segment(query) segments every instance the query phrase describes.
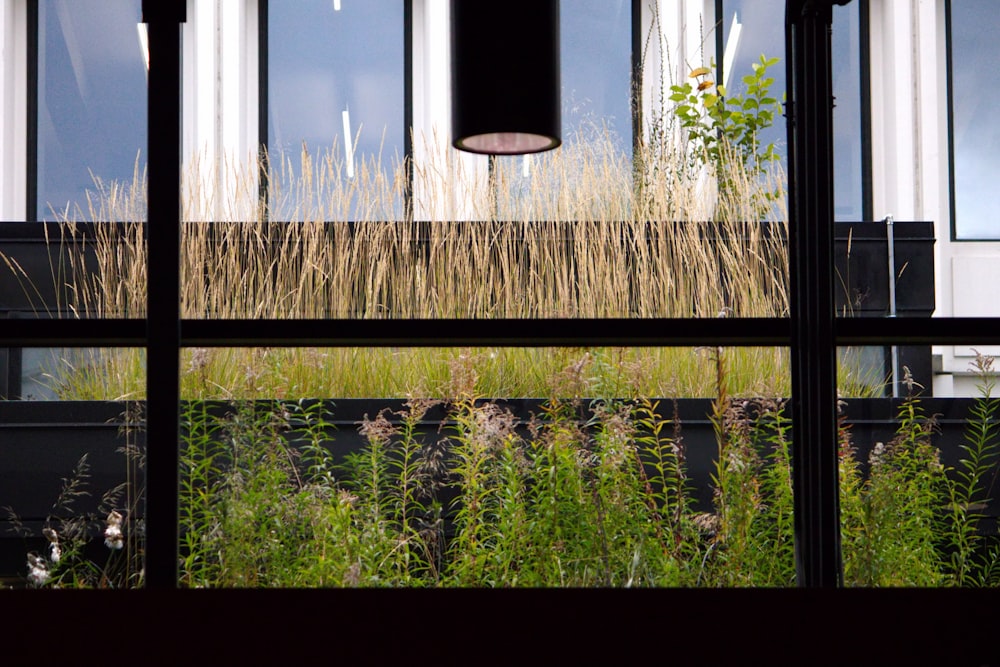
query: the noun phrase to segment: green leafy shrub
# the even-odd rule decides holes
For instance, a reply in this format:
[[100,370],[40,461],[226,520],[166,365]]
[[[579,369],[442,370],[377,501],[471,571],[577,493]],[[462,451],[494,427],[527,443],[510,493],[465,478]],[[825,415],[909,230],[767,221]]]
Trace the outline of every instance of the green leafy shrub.
[[782,113],[781,102],[771,91],[775,79],[768,75],[768,69],[780,61],[775,57],[769,58],[762,54],[757,62],[752,63],[752,72],[741,78],[745,88],[742,92],[733,94],[713,79],[714,64],[693,69],[688,76],[688,80],[671,86],[669,100],[674,104],[672,111],[686,137],[691,165],[695,168],[709,166],[717,180],[721,206],[720,216],[725,217],[729,206],[737,199],[752,196],[750,206],[762,216],[782,194],[780,186],[772,191],[761,191],[745,187],[744,179],[761,179],[768,167],[780,161],[774,142],[761,144],[760,132],[772,126]]
[[[716,349],[718,394],[712,416],[718,447],[710,512],[695,506],[680,419],[647,399],[551,398],[524,424],[499,403],[476,397],[472,377],[456,378],[456,399],[410,400],[395,416],[383,411],[359,424],[365,446],[338,460],[331,454],[332,406],[321,401],[193,402],[185,403],[180,474],[181,585],[188,587],[485,587],[792,586],[795,582],[790,426],[781,400],[735,398],[728,393],[725,350]],[[841,539],[846,586],[991,586],[997,583],[1000,542],[986,530],[984,508],[992,496],[999,452],[991,359],[978,358],[984,388],[969,415],[962,455],[954,469],[944,466],[934,442],[936,419],[926,414],[915,391],[898,404],[896,432],[887,443],[875,443],[867,460],[859,460],[845,416],[841,413],[840,454]],[[121,587],[142,586],[141,476],[103,496],[99,516],[77,516],[73,503],[89,490],[85,459],[65,482],[44,532],[53,554],[29,553],[27,580],[34,586]],[[427,429],[428,409],[443,402],[445,416],[438,435]],[[571,395],[581,369],[571,368],[552,384]],[[145,463],[136,447],[122,449],[137,469]],[[101,540],[106,541],[105,559],[92,555]]]

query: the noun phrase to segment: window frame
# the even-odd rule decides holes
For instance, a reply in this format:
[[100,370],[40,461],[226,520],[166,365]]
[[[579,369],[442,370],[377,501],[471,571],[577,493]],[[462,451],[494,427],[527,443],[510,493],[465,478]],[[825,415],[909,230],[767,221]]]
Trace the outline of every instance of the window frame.
[[955,112],[954,82],[952,74],[954,70],[953,37],[953,0],[943,0],[944,6],[945,73],[945,109],[947,144],[947,208],[950,224],[949,223],[950,242],[961,245],[970,244],[1000,244],[1000,231],[993,237],[969,236],[960,236],[958,230],[959,222],[957,212],[956,171]]
[[[596,346],[600,345],[661,346],[715,345],[734,346],[794,346],[788,318],[650,319],[459,320],[407,321],[407,330],[401,333],[398,320],[325,321],[321,320],[183,320],[177,312],[176,280],[179,276],[177,235],[170,230],[171,212],[152,205],[154,200],[179,201],[180,134],[150,132],[150,274],[165,276],[160,293],[150,289],[150,307],[145,320],[13,320],[0,333],[0,342],[10,347],[35,346],[145,347],[151,352],[149,370],[149,409],[158,408],[154,427],[149,436],[163,446],[149,448],[158,458],[150,463],[159,490],[176,483],[177,466],[169,466],[170,448],[176,449],[177,414],[170,421],[170,410],[176,411],[178,358],[182,346],[400,346],[490,345],[525,346]],[[892,344],[1000,344],[1000,318],[834,319],[831,312],[833,345]],[[168,119],[174,108],[177,126],[181,124],[179,86],[158,87],[164,82],[173,82],[172,73],[151,86],[150,97],[169,102],[166,109],[150,103],[150,126]],[[169,23],[172,6],[147,0],[143,5],[147,18]],[[151,43],[171,45],[171,31],[159,24]],[[149,579],[151,588],[170,587],[170,578],[161,572]],[[160,567],[169,572],[171,559],[150,563],[150,574]],[[165,49],[162,62],[181,58],[178,50]],[[177,167],[177,182],[158,175]],[[155,518],[169,517],[169,511],[157,508]],[[155,551],[162,555],[161,541]],[[153,172],[154,156],[159,167]]]

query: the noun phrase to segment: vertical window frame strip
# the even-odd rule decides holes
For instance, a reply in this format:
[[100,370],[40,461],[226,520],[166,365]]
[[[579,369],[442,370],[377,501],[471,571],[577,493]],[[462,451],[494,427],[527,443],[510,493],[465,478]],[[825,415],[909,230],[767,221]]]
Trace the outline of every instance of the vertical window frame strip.
[[27,47],[26,72],[26,83],[27,113],[26,117],[25,208],[25,222],[38,222],[38,208],[37,204],[38,188],[38,123],[39,95],[38,91],[39,77],[39,0],[29,0],[27,7],[26,41]]
[[642,147],[643,107],[642,82],[642,59],[643,45],[642,22],[642,0],[631,0],[630,30],[631,38],[630,95],[632,134],[632,169],[633,189],[637,188],[641,175],[638,168]]
[[413,78],[414,50],[413,27],[413,0],[404,0],[403,16],[404,20],[403,49],[404,53],[403,92],[403,126],[404,135],[403,139],[404,153],[403,159],[406,177],[403,188],[402,210],[404,221],[413,222],[415,207],[413,201],[415,170],[413,156],[414,152],[413,139],[413,118],[414,110],[413,97],[414,91]]
[[268,47],[268,8],[269,0],[258,0],[257,7],[257,46],[258,116],[257,148],[258,160],[258,198],[261,203],[261,213],[264,222],[269,222],[270,156],[268,150],[268,115],[269,93],[268,68],[269,64]]
[[145,585],[147,589],[175,590],[179,582],[179,558],[180,354],[182,349],[180,299],[183,149],[182,63],[182,26],[187,20],[187,3],[182,1],[142,0],[142,20],[147,26],[151,56],[147,92],[147,197],[148,207],[146,323],[146,423],[147,439],[146,516]]
[[[25,44],[26,48],[25,73],[26,91],[25,141],[23,145],[25,152],[25,216],[25,222],[37,222],[38,128],[39,32],[39,0],[29,0],[26,4]],[[5,350],[5,377],[3,381],[3,398],[10,400],[23,400],[23,347],[12,347]],[[17,317],[14,313],[7,317]]]
[[872,121],[871,66],[871,28],[869,0],[857,0],[859,15],[859,42],[860,52],[859,56],[860,76],[861,131],[862,135],[861,148],[862,219],[871,222],[874,217],[873,188]]
[[949,241],[954,243],[969,240],[959,238],[957,233],[955,165],[954,117],[953,54],[953,35],[952,4],[951,0],[944,0],[945,28],[945,69],[947,139],[948,191],[949,230]]
[[716,71],[715,76],[717,84],[721,84],[726,81],[724,68],[725,40],[725,13],[724,0],[715,0],[714,5],[714,14],[710,28],[714,35],[714,58],[716,59],[715,66]]

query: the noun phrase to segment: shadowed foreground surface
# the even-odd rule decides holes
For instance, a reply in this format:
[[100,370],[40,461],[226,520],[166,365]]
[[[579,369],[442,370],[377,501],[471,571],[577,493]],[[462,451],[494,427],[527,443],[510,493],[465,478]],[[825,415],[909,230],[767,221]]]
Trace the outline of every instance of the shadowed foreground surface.
[[472,590],[430,591],[354,590],[11,591],[0,593],[0,612],[5,620],[4,664],[77,664],[208,665],[295,664],[299,660],[321,658],[325,664],[588,665],[655,664],[702,665],[946,665],[950,667],[1000,665],[1000,646],[994,637],[999,592],[992,590],[908,589],[831,589],[707,590],[678,589],[654,591],[569,590],[551,591]]

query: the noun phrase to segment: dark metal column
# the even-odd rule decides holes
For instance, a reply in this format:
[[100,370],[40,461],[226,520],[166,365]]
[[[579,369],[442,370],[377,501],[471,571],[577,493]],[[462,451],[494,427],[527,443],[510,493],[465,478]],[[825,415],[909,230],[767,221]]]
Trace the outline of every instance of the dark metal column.
[[173,588],[177,587],[179,544],[178,520],[179,440],[180,266],[181,172],[181,25],[186,19],[186,0],[142,0],[143,20],[148,26],[149,61],[148,86],[148,178],[147,207],[148,232],[147,345],[147,391],[146,414],[147,446],[145,578],[148,588]]
[[786,59],[788,90],[789,238],[791,313],[791,395],[793,440],[792,448],[796,569],[799,587],[833,587],[842,585],[840,538],[836,408],[836,353],[834,331],[833,139],[831,53],[832,3],[845,4],[846,0],[786,0]]

